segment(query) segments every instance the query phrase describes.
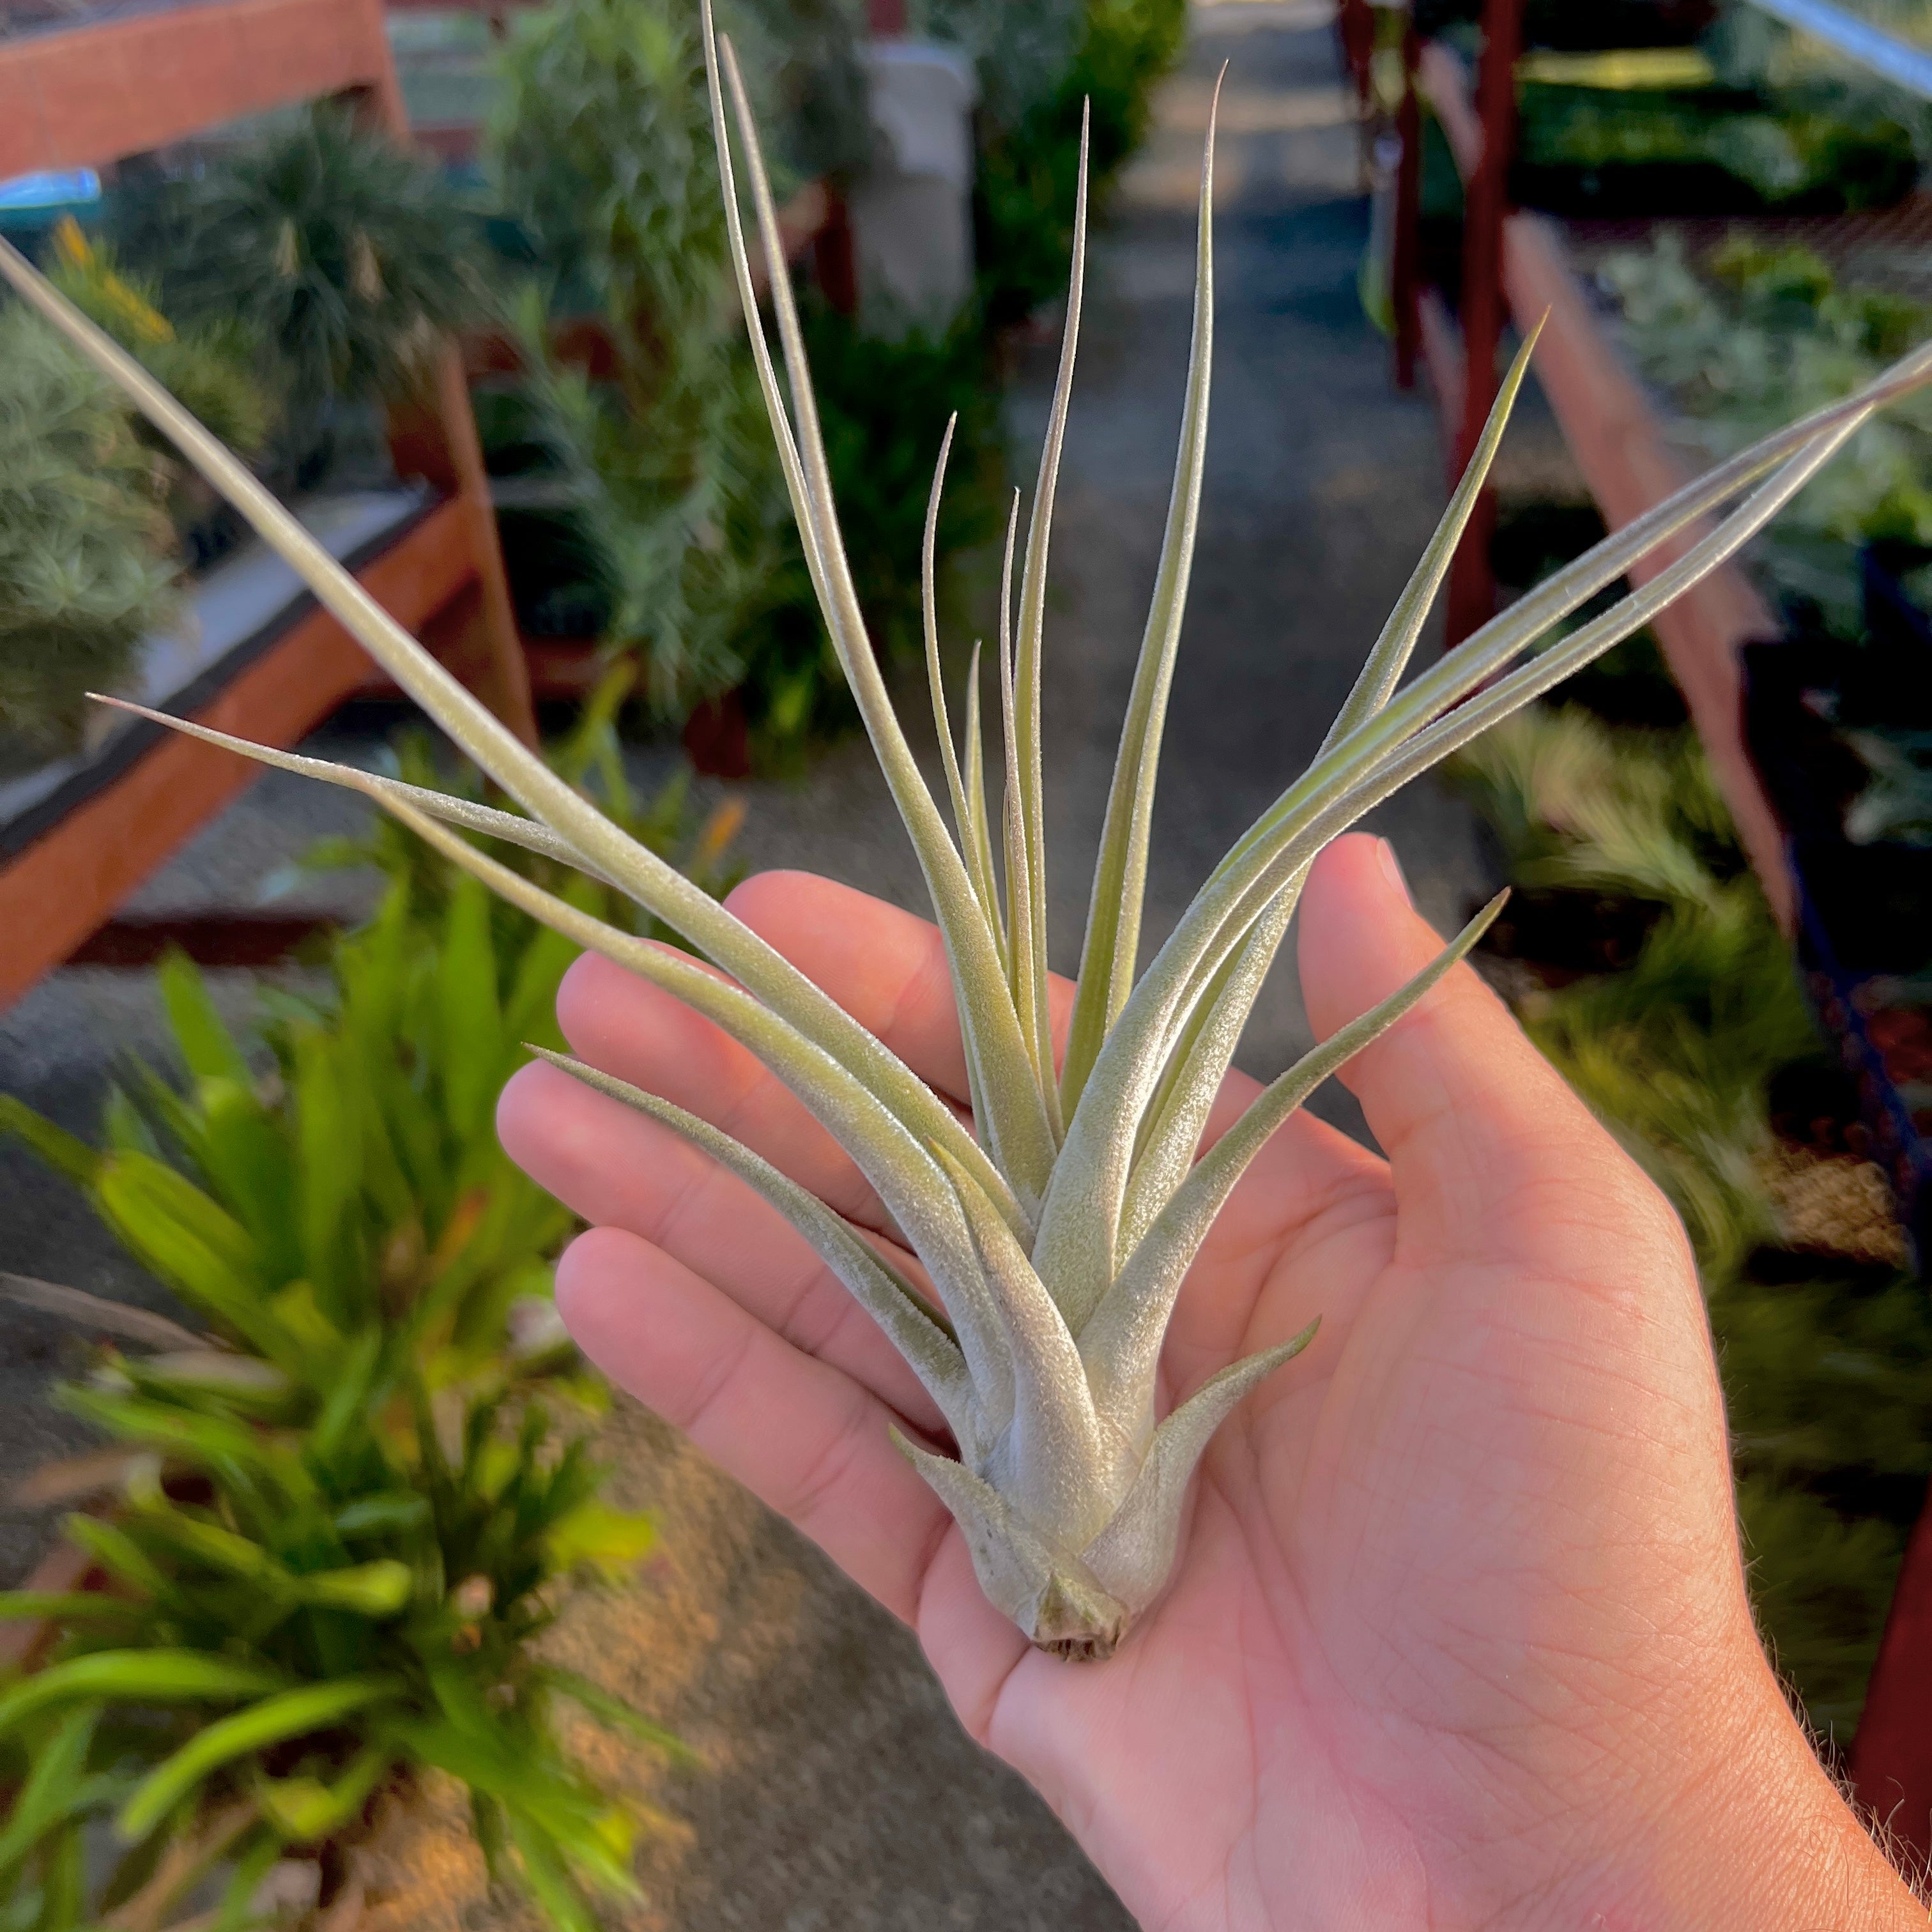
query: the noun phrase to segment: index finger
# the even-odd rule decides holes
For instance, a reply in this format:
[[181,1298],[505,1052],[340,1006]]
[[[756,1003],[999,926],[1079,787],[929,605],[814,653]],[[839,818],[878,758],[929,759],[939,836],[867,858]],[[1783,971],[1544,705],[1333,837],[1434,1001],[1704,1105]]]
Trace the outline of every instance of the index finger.
[[[736,888],[726,902],[729,910],[818,984],[922,1080],[964,1106],[968,1088],[963,1045],[944,940],[934,923],[834,880],[802,872],[776,871],[756,875]],[[1075,994],[1072,982],[1055,974],[1049,982],[1049,1011],[1057,1053],[1063,1048]]]

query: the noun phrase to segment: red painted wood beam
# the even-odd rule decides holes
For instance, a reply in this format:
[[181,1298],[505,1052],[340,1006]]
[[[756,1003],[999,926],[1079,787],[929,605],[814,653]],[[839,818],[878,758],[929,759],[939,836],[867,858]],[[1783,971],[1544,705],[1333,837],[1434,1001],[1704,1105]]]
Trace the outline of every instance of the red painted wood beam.
[[[1455,444],[1454,471],[1460,476],[1474,449],[1497,392],[1496,358],[1508,308],[1503,287],[1504,222],[1508,212],[1508,175],[1515,143],[1515,67],[1522,49],[1524,0],[1485,0],[1484,44],[1478,73],[1477,110],[1481,129],[1481,150],[1466,191],[1460,316],[1466,358],[1462,421]],[[1489,554],[1497,515],[1493,491],[1485,489],[1452,564],[1447,596],[1446,644],[1457,644],[1493,615],[1495,592]]]

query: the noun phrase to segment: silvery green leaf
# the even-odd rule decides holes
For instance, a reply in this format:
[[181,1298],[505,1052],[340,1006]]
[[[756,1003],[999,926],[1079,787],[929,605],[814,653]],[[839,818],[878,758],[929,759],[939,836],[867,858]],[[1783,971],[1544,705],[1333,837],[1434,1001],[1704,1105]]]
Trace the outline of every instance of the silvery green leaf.
[[1249,1393],[1308,1346],[1320,1326],[1318,1317],[1289,1341],[1238,1362],[1219,1373],[1155,1430],[1133,1486],[1104,1531],[1082,1553],[1085,1567],[1108,1594],[1138,1615],[1157,1598],[1173,1568],[1188,1483],[1212,1436]]
[[926,1388],[967,1455],[977,1451],[970,1380],[949,1320],[825,1204],[748,1148],[686,1110],[565,1054],[534,1045],[530,1051],[578,1081],[670,1129],[752,1187],[788,1220],[881,1328]]
[[1197,223],[1196,291],[1182,427],[1161,554],[1111,782],[1090,896],[1076,997],[1062,1076],[1062,1106],[1075,1107],[1102,1040],[1126,999],[1136,970],[1159,756],[1194,552],[1207,436],[1214,340],[1213,160],[1224,65],[1216,79],[1204,142]]

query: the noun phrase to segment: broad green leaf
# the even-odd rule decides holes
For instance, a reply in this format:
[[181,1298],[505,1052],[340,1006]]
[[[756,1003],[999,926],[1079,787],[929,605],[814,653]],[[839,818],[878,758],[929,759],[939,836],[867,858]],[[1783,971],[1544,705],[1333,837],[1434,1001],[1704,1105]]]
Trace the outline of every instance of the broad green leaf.
[[124,1153],[102,1161],[95,1184],[95,1197],[106,1218],[136,1254],[186,1299],[286,1368],[296,1351],[293,1340],[263,1303],[260,1249],[248,1231],[208,1196],[165,1164],[140,1154]]
[[358,1334],[346,1348],[333,1351],[323,1407],[309,1429],[306,1450],[312,1466],[320,1472],[332,1462],[356,1426],[366,1424],[373,1390],[382,1360],[384,1337],[382,1330],[373,1324]]
[[196,1157],[229,1210],[254,1235],[261,1247],[262,1278],[269,1281],[284,1280],[302,1273],[303,1264],[292,1151],[284,1126],[263,1107],[253,1088],[209,1078],[201,1082],[196,1096],[200,1132]]
[[4,1882],[52,1825],[79,1815],[100,1785],[86,1776],[86,1760],[101,1708],[98,1702],[85,1702],[73,1708],[34,1753],[27,1779],[14,1796],[0,1834],[0,1882]]
[[591,1567],[612,1582],[624,1580],[657,1545],[656,1521],[648,1515],[620,1510],[594,1498],[578,1505],[553,1526],[544,1537],[545,1552],[558,1571],[567,1572],[580,1565]]
[[365,1537],[400,1534],[422,1528],[429,1522],[430,1510],[427,1500],[418,1493],[396,1492],[362,1498],[342,1508],[334,1517],[334,1528],[344,1539],[352,1541]]
[[68,1539],[88,1552],[117,1580],[140,1592],[158,1604],[166,1606],[177,1600],[178,1594],[172,1582],[123,1529],[97,1519],[76,1514],[64,1519],[63,1531]]
[[296,1041],[294,1078],[304,1270],[322,1314],[335,1328],[345,1330],[356,1321],[368,1298],[369,1285],[363,1277],[367,1259],[356,1236],[363,1164],[360,1105],[334,1040],[319,1030],[304,1032]]
[[304,1575],[296,1580],[296,1594],[304,1602],[316,1606],[345,1610],[371,1618],[386,1618],[399,1615],[409,1606],[414,1589],[414,1575],[408,1564],[386,1558],[352,1568]]
[[0,1094],[0,1135],[10,1135],[22,1141],[37,1156],[83,1190],[92,1187],[101,1156],[82,1141],[57,1126],[13,1096]]
[[598,1918],[571,1877],[559,1850],[542,1830],[513,1806],[506,1807],[505,1828],[515,1852],[517,1873],[547,1919],[559,1932],[599,1932]]
[[197,1652],[158,1648],[99,1652],[52,1664],[0,1691],[0,1732],[9,1730],[38,1712],[79,1700],[155,1704],[230,1701],[277,1690],[284,1680],[262,1666],[241,1664]]
[[207,1518],[162,1501],[140,1511],[134,1532],[145,1541],[169,1548],[188,1562],[245,1582],[270,1597],[292,1601],[297,1592],[297,1580],[272,1551],[256,1541]]
[[224,1081],[245,1088],[253,1085],[251,1074],[244,1055],[217,1012],[202,974],[184,953],[172,950],[163,958],[157,973],[158,982],[176,1043],[188,1069],[198,1081]]
[[164,1400],[121,1395],[88,1388],[65,1385],[57,1390],[58,1405],[124,1440],[140,1442],[249,1483],[260,1479],[280,1485],[296,1480],[286,1448],[264,1432],[231,1418],[202,1413]]
[[218,1397],[220,1407],[259,1420],[286,1419],[298,1390],[296,1384],[280,1369],[256,1358],[204,1348],[127,1359],[122,1369],[136,1390],[151,1396],[179,1399],[194,1405],[196,1398]]
[[364,1678],[279,1691],[233,1714],[210,1723],[147,1777],[118,1815],[116,1830],[124,1843],[140,1840],[211,1774],[238,1758],[328,1726],[394,1693],[394,1687],[386,1679]]
[[460,1144],[485,1131],[503,1060],[505,1046],[496,975],[497,963],[490,934],[489,895],[478,880],[463,876],[452,885],[439,962],[438,1006],[442,1030],[440,1063],[446,1116],[449,1130]]
[[46,1621],[64,1623],[96,1621],[107,1622],[137,1620],[148,1613],[145,1604],[98,1590],[67,1592],[22,1590],[0,1592],[0,1621]]
[[574,1670],[548,1663],[538,1665],[533,1674],[536,1681],[553,1691],[572,1700],[606,1727],[662,1750],[680,1763],[688,1766],[698,1762],[697,1754],[682,1740],[637,1712],[630,1704]]
[[267,1306],[280,1328],[292,1339],[294,1364],[278,1358],[278,1364],[312,1386],[328,1377],[343,1348],[344,1333],[322,1312],[310,1282],[302,1278],[280,1286],[268,1300]]
[[378,1745],[369,1745],[359,1752],[332,1783],[309,1775],[257,1778],[250,1787],[266,1818],[290,1844],[313,1844],[326,1839],[354,1818],[393,1763],[390,1753]]

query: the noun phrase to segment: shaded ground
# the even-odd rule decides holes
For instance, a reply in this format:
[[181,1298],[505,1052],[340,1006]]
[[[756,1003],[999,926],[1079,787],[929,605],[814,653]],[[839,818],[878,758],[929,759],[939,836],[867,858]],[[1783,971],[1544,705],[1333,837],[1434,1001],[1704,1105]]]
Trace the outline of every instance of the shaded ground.
[[[1384,350],[1360,316],[1354,281],[1367,220],[1324,0],[1232,0],[1198,14],[1194,46],[1098,244],[1055,536],[1046,677],[1049,811],[1060,868],[1050,883],[1052,951],[1063,970],[1075,964],[1091,852],[1160,542],[1186,362],[1198,149],[1214,70],[1229,59],[1217,199],[1220,331],[1205,511],[1157,814],[1147,942],[1156,944],[1220,853],[1312,753],[1435,520],[1442,492],[1432,406],[1390,389]],[[642,1866],[653,1895],[635,1924],[686,1928],[1113,1928],[1125,1916],[1036,1799],[956,1731],[912,1643],[794,1538],[634,1414],[617,1431],[628,1490],[664,1509],[672,1570],[646,1580],[635,1598],[586,1605],[563,1634],[705,1750],[706,1769],[672,1779],[636,1768],[676,1828],[650,1842]],[[112,1054],[158,1042],[151,976],[93,969],[60,972],[0,1020],[0,1083],[80,1132],[93,1132]],[[824,759],[803,788],[751,785],[743,852],[754,865],[806,865],[917,906],[919,878],[866,746],[853,742]],[[271,775],[142,894],[147,910],[243,904],[312,836],[358,823],[354,801]],[[0,1267],[165,1306],[67,1193],[12,1150],[0,1150]],[[1378,814],[1430,916],[1451,927],[1487,887],[1472,820],[1459,804],[1418,787]],[[0,1380],[0,1482],[79,1437],[38,1400],[68,1340],[52,1324],[9,1312]],[[496,1923],[455,1840],[430,1838],[403,1867],[443,1881],[397,1910],[396,1925]],[[1291,974],[1276,975],[1241,1057],[1257,1072],[1277,1069],[1308,1037]],[[1016,448],[1030,451],[1044,418],[1053,357],[1031,353],[1011,400]],[[0,1575],[17,1577],[44,1546],[47,1523],[0,1516]],[[337,755],[368,747],[368,730],[351,719],[324,734]],[[220,997],[244,1013],[255,980],[224,974]],[[367,884],[348,878],[326,890],[352,905]],[[1329,1096],[1318,1109],[1346,1120],[1346,1099]]]

